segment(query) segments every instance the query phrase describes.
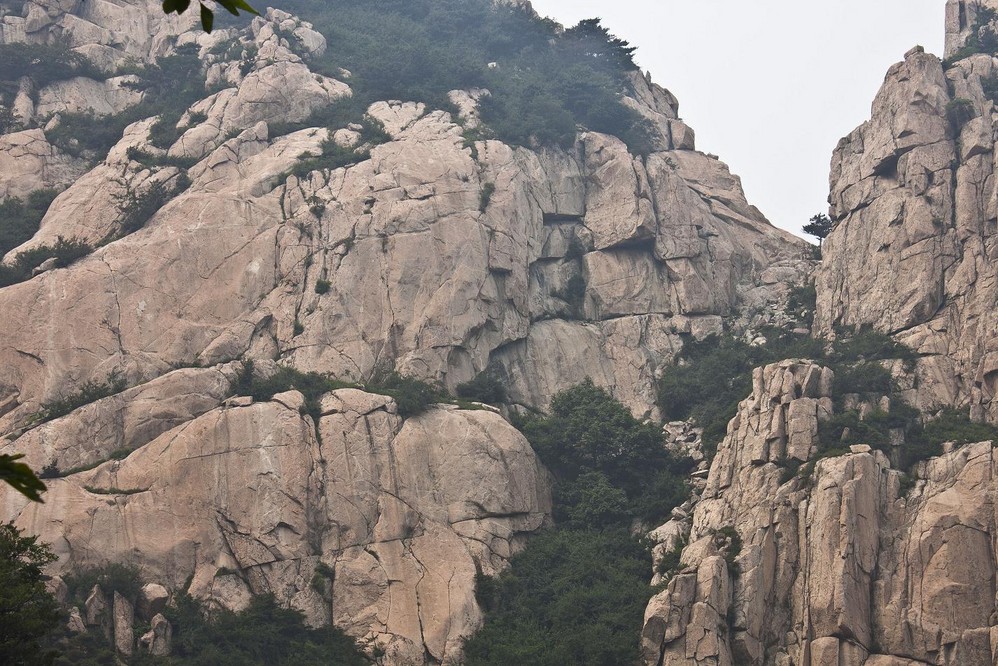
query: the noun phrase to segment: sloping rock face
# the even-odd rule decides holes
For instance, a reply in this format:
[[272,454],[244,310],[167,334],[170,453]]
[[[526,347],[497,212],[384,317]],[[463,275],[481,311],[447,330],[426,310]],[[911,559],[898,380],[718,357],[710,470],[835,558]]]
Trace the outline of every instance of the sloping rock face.
[[[373,149],[370,161],[297,179],[285,175],[304,153],[319,154],[327,130],[318,128],[270,138],[268,123],[303,119],[311,111],[351,93],[345,84],[309,73],[295,49],[318,48],[303,25],[277,11],[255,21],[245,40],[259,50],[247,74],[201,47],[216,69],[234,77],[234,86],[193,106],[207,118],[185,131],[167,155],[200,160],[183,174],[174,166],[150,168],[128,158],[130,146],[160,154],[145,142],[150,120],[134,124],[104,161],[58,197],[35,238],[10,254],[53,242],[61,235],[98,244],[118,235],[130,201],[158,182],[170,189],[181,174],[194,183],[155,214],[144,229],[103,247],[79,264],[6,289],[0,296],[4,308],[29,309],[39,315],[6,323],[2,398],[20,404],[4,421],[15,424],[43,403],[118,369],[133,385],[195,361],[207,366],[244,355],[285,359],[301,367],[361,380],[384,365],[452,387],[489,368],[509,381],[514,402],[543,407],[554,393],[590,375],[640,415],[654,415],[655,372],[680,347],[682,335],[716,332],[741,302],[775,301],[807,269],[797,242],[774,228],[745,200],[739,183],[718,160],[691,150],[688,137],[645,159],[633,158],[617,138],[586,132],[572,150],[528,150],[490,141],[464,147],[460,127],[450,115],[408,103],[376,103],[369,114],[383,122],[394,139]],[[638,76],[646,111],[660,118],[662,132],[679,133],[673,97]],[[776,283],[763,280],[764,269],[783,261],[791,273]],[[307,37],[292,45],[276,28],[290,20]],[[327,295],[315,293],[318,279],[332,283]],[[77,321],[73,331],[51,325],[50,321]],[[583,357],[586,365],[561,361]]]
[[[640,416],[655,417],[655,376],[687,339],[758,321],[810,270],[799,241],[774,228],[745,199],[739,180],[716,158],[699,152],[671,94],[637,74],[627,103],[652,123],[657,151],[638,159],[615,137],[584,131],[570,149],[526,149],[491,140],[465,145],[462,124],[474,123],[478,91],[457,91],[462,118],[406,101],[378,101],[366,111],[390,136],[356,164],[289,175],[307,155],[320,155],[331,131],[324,127],[278,131],[352,95],[346,72],[337,79],[310,71],[307,58],[324,50],[324,38],[297,17],[271,9],[244,30],[186,31],[194,17],[164,19],[159,5],[86,1],[1,10],[0,42],[44,42],[63,38],[110,75],[130,57],[149,63],[185,44],[198,47],[211,89],[178,122],[179,139],[162,149],[149,141],[156,118],[142,119],[92,168],[58,154],[47,139],[47,114],[83,109],[112,114],[137,101],[111,83],[78,79],[53,85],[17,108],[31,129],[0,138],[0,177],[4,194],[19,197],[44,186],[67,187],[54,201],[35,236],[4,259],[72,237],[99,248],[81,261],[0,290],[0,317],[0,452],[25,454],[28,464],[53,474],[45,505],[29,505],[6,489],[0,497],[0,514],[55,545],[63,572],[117,561],[137,564],[150,581],[236,609],[264,591],[305,612],[311,623],[335,622],[393,664],[458,663],[461,644],[482,622],[473,591],[476,572],[495,574],[550,513],[549,480],[524,439],[497,413],[439,408],[403,421],[390,399],[347,389],[325,395],[316,422],[293,390],[262,404],[231,396],[241,359],[272,370],[276,363],[361,381],[386,368],[453,388],[487,370],[506,383],[513,404],[544,408],[555,393],[590,376]],[[46,422],[52,403],[119,380],[128,387]],[[135,225],[136,202],[161,197],[143,224]],[[161,651],[169,633],[162,627],[141,644]],[[331,128],[341,147],[358,139],[355,130]]]
[[818,303],[815,328],[830,335],[836,326],[871,326],[894,335],[920,352],[919,387],[912,400],[923,407],[970,406],[973,418],[998,420],[998,345],[995,303],[998,299],[998,246],[994,142],[995,104],[984,91],[998,70],[998,60],[981,53],[959,61],[945,71],[939,59],[916,48],[891,69],[874,103],[872,118],[839,143],[832,161],[830,202],[835,228],[824,244],[824,261],[817,275]]
[[[809,473],[785,474],[788,464],[814,458],[819,420],[831,415],[831,371],[804,361],[785,361],[755,370],[753,394],[742,403],[713,462],[703,495],[696,507],[680,566],[647,607],[642,642],[644,664],[777,664],[781,666],[877,666],[911,664],[995,664],[995,558],[992,547],[998,531],[991,498],[995,491],[996,458],[991,442],[969,445],[920,465],[917,485],[904,496],[899,493],[900,476],[881,452],[854,445],[851,454],[817,460]],[[742,546],[732,546],[734,533]]]
[[[492,575],[503,568],[525,533],[541,527],[551,509],[545,474],[525,439],[497,413],[440,407],[403,422],[392,399],[346,388],[326,395],[318,423],[298,413],[304,398],[293,390],[263,404],[244,399],[210,410],[166,431],[120,461],[108,461],[91,470],[50,481],[45,505],[30,504],[6,489],[1,505],[4,520],[16,517],[17,524],[53,544],[62,571],[124,561],[139,566],[144,576],[181,590],[188,580],[190,593],[236,610],[246,605],[251,594],[272,593],[281,601],[304,611],[313,625],[333,621],[369,645],[383,649],[391,663],[455,663],[462,641],[481,625],[481,613],[473,594],[476,570]],[[75,437],[70,417],[52,422],[53,439]],[[144,397],[127,396],[129,412],[137,411]],[[116,410],[107,409],[94,420],[114,421]]]

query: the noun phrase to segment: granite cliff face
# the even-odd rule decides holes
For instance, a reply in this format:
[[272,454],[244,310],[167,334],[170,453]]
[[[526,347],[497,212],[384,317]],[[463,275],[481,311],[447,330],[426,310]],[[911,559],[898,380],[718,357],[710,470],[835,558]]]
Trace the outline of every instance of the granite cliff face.
[[[883,666],[998,663],[994,545],[998,532],[993,506],[995,463],[992,441],[944,448],[944,455],[919,463],[906,477],[885,453],[857,444],[845,455],[822,457],[819,452],[819,423],[830,419],[850,397],[833,394],[833,371],[805,360],[790,360],[756,369],[752,393],[740,406],[689,517],[681,514],[656,531],[658,559],[674,548],[682,550],[680,562],[668,576],[656,575],[666,586],[647,607],[642,643],[646,664],[746,664]],[[910,371],[893,366],[904,400],[927,413],[948,407],[968,409],[974,420],[996,422],[996,357],[996,210],[993,94],[998,60],[984,53],[968,55],[959,51],[979,25],[977,4],[953,1],[947,5],[947,64],[916,47],[888,72],[869,120],[840,142],[832,159],[830,203],[834,229],[823,245],[823,262],[815,273],[818,300],[814,332],[833,337],[844,329],[870,326],[911,346],[919,356]],[[851,405],[862,413],[893,408],[891,399]]]
[[[835,228],[825,247],[826,260],[817,274],[818,290],[817,329],[829,333],[837,326],[873,326],[902,340],[920,353],[918,401],[927,408],[948,405],[969,406],[975,418],[998,419],[998,404],[993,400],[998,386],[998,353],[994,305],[998,296],[998,276],[995,271],[996,241],[996,213],[993,80],[998,62],[983,52],[958,60],[945,70],[939,59],[916,48],[889,71],[884,85],[874,102],[872,118],[839,143],[832,161],[830,202]],[[951,2],[947,15],[971,15],[970,3]],[[954,42],[962,34],[950,28],[947,51],[955,51]]]
[[[498,573],[528,534],[550,521],[549,478],[524,438],[497,413],[442,406],[403,420],[393,399],[349,388],[328,392],[315,415],[296,390],[259,402],[231,395],[243,360],[253,360],[263,377],[282,365],[363,383],[385,368],[452,388],[486,370],[505,381],[513,405],[544,408],[556,392],[591,376],[641,417],[656,417],[655,376],[689,337],[780,319],[779,301],[810,270],[799,241],[772,226],[746,201],[739,182],[717,158],[695,151],[693,133],[678,117],[678,103],[668,92],[635,73],[625,103],[651,122],[654,153],[636,158],[617,137],[583,130],[571,148],[521,148],[494,140],[467,142],[461,133],[478,122],[475,91],[453,91],[454,114],[406,101],[380,100],[366,110],[388,136],[355,165],[311,171],[299,168],[330,139],[345,151],[364,142],[361,126],[274,131],[353,95],[348,71],[335,78],[311,72],[307,60],[325,49],[324,37],[299,18],[272,9],[244,30],[191,31],[193,18],[163,18],[158,3],[83,2],[3,4],[0,43],[66,43],[111,78],[78,77],[36,89],[27,78],[9,105],[26,129],[0,136],[0,192],[19,197],[46,186],[61,188],[34,237],[5,257],[8,266],[24,253],[72,237],[98,248],[66,269],[42,264],[28,280],[0,289],[0,337],[0,452],[23,453],[34,468],[59,468],[44,505],[30,505],[4,488],[0,516],[54,544],[62,573],[115,561],[138,565],[149,580],[226,607],[242,608],[252,594],[271,592],[318,624],[333,622],[395,664],[457,663],[462,642],[482,623],[473,588],[476,573]],[[114,114],[140,103],[143,93],[116,73],[123,64],[151,63],[185,45],[196,47],[206,69],[208,91],[181,116],[171,145],[154,145],[155,118],[138,119],[96,166],[49,141],[66,113]],[[40,417],[53,402],[107,382],[115,391],[52,420]],[[136,232],[133,208],[154,193],[162,199]],[[157,622],[146,644],[162,646],[166,628]],[[332,572],[327,586],[310,583],[324,571]]]
[[753,394],[745,400],[713,462],[707,481],[690,521],[675,520],[658,532],[685,546],[677,569],[647,607],[642,642],[644,664],[775,664],[899,666],[913,664],[994,664],[995,565],[992,545],[998,531],[993,506],[995,459],[991,441],[965,446],[918,465],[916,487],[901,491],[901,475],[882,452],[858,444],[850,454],[816,460],[819,421],[833,414],[832,371],[805,361],[788,360],[755,370]]

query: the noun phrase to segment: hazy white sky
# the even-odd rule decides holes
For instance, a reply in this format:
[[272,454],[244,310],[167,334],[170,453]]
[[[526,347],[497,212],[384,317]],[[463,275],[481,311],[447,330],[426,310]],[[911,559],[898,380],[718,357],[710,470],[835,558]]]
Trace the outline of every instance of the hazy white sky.
[[827,211],[828,173],[831,154],[838,140],[869,117],[870,106],[889,66],[902,59],[905,52],[918,43],[937,56],[942,54],[945,0],[533,0],[534,9],[569,26],[583,18],[601,17],[606,28],[638,47],[637,62],[659,83],[679,97],[681,117],[696,130],[698,150],[718,154],[742,180],[750,202],[759,207],[773,223],[796,233],[814,213]]

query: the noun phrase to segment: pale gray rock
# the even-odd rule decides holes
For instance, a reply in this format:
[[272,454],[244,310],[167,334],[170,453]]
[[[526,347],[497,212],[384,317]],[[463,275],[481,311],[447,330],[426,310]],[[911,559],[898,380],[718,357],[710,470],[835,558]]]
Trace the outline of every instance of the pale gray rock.
[[150,654],[156,656],[167,656],[171,653],[172,633],[172,626],[168,620],[161,614],[156,614],[152,619],[150,623],[150,630],[144,634],[139,639],[139,645]]
[[[970,408],[975,419],[997,420],[998,352],[992,331],[998,326],[993,305],[998,277],[989,258],[994,252],[996,207],[992,101],[985,96],[981,82],[998,71],[998,63],[982,53],[960,61],[944,72],[938,58],[913,48],[904,61],[892,67],[874,103],[872,118],[840,142],[832,161],[831,215],[837,225],[824,244],[824,260],[817,276],[818,303],[815,326],[826,335],[837,326],[871,326],[896,336],[921,354],[917,385],[905,394],[911,403],[927,409],[944,404]],[[967,116],[959,121],[955,109],[962,109]]]
[[41,129],[31,129],[0,136],[0,200],[9,197],[26,198],[32,191],[48,188],[62,189],[81,176],[85,169],[82,162],[62,153],[47,141]]
[[143,97],[142,93],[128,85],[136,82],[138,78],[133,75],[109,78],[103,82],[83,77],[77,77],[53,83],[38,91],[38,101],[34,111],[37,117],[44,118],[57,113],[92,113],[96,116],[105,116],[120,113],[129,107],[139,103]]
[[116,591],[113,594],[113,640],[116,651],[121,655],[130,656],[134,649],[134,642],[133,627],[135,618],[133,603]]
[[68,621],[66,626],[69,631],[76,634],[81,634],[86,632],[87,628],[84,622],[78,607],[75,606],[70,609]]
[[148,620],[154,623],[155,617],[159,615],[165,608],[169,599],[169,591],[162,585],[155,583],[147,583],[141,588],[137,604],[137,611],[140,617]]
[[[17,521],[54,543],[62,568],[93,567],[106,562],[131,562],[135,552],[142,553],[143,572],[177,590],[190,578],[190,593],[232,609],[244,607],[251,594],[273,592],[279,601],[305,611],[313,625],[333,621],[366,644],[381,647],[403,664],[428,651],[440,663],[457,663],[462,643],[482,622],[474,594],[475,571],[496,574],[522,545],[523,535],[543,526],[551,509],[547,477],[525,439],[495,412],[437,408],[403,422],[392,399],[345,388],[325,396],[319,428],[298,412],[303,398],[296,391],[277,395],[273,401],[213,410],[164,433],[126,458],[51,482],[46,504],[25,506]],[[320,558],[336,571],[332,592],[334,616],[310,584],[312,571]],[[102,593],[96,587],[87,604],[88,624],[99,624],[109,611]],[[125,607],[115,594],[113,634],[123,636]]]

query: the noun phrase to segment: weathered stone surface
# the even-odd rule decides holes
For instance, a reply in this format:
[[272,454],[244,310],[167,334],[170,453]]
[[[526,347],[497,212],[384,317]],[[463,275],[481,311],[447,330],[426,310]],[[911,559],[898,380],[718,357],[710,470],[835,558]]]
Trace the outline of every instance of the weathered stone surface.
[[[965,446],[918,466],[918,485],[904,497],[899,497],[900,472],[891,469],[886,455],[867,446],[854,446],[850,454],[818,460],[807,478],[781,476],[787,453],[804,461],[814,457],[818,418],[831,414],[831,372],[804,362],[786,361],[755,370],[753,394],[741,404],[713,461],[702,499],[694,507],[689,536],[679,569],[647,607],[642,645],[644,663],[743,664],[880,664],[889,665],[943,663],[991,664],[997,656],[989,637],[996,600],[995,563],[991,548],[998,526],[991,504],[979,500],[998,490],[994,482],[995,456],[990,442]],[[743,544],[733,563],[739,575],[717,572],[719,534],[735,528]],[[708,610],[717,610],[728,631],[713,635]],[[718,598],[715,590],[727,580],[731,596]]]
[[120,654],[129,656],[133,653],[135,639],[133,634],[134,616],[134,607],[128,599],[115,591],[113,595],[113,640],[116,651]]
[[150,630],[139,638],[139,645],[150,654],[156,656],[165,656],[170,655],[172,639],[172,626],[168,620],[161,614],[157,614],[152,619],[150,623]]
[[147,620],[152,621],[155,615],[159,615],[166,605],[169,600],[169,591],[162,585],[155,583],[148,583],[142,586],[138,600],[137,611],[140,617]]
[[35,114],[40,118],[45,118],[57,113],[92,113],[97,116],[103,116],[117,114],[141,101],[142,93],[129,86],[139,80],[134,76],[122,76],[100,81],[83,77],[76,77],[63,81],[52,83],[39,91]]
[[[996,203],[992,102],[983,92],[982,82],[998,70],[998,61],[980,53],[961,60],[945,72],[936,57],[913,48],[903,62],[892,67],[874,103],[872,118],[839,143],[831,164],[831,215],[836,227],[823,246],[824,261],[817,277],[816,329],[828,333],[836,326],[871,326],[897,335],[921,354],[917,386],[906,394],[911,403],[927,408],[945,404],[970,407],[974,418],[998,420],[998,403],[994,399],[998,383],[998,350],[993,332],[998,326],[994,306],[998,289],[998,273],[994,270]],[[956,3],[950,3],[949,16],[956,10]]]
[[[17,522],[55,544],[62,569],[132,561],[141,552],[143,572],[177,590],[193,575],[189,592],[231,608],[241,608],[252,594],[272,592],[283,602],[303,610],[314,625],[332,620],[367,644],[382,646],[399,663],[420,663],[425,649],[442,663],[454,663],[463,641],[481,624],[481,613],[474,599],[475,572],[497,573],[520,546],[522,535],[543,525],[551,507],[546,475],[524,438],[496,413],[437,408],[403,422],[391,399],[344,388],[323,399],[318,441],[310,418],[299,415],[300,393],[278,394],[273,401],[212,410],[164,433],[124,459],[51,482],[46,504],[23,507]],[[333,613],[309,583],[318,560],[334,569]],[[118,650],[125,653],[123,616],[135,614],[115,595],[113,629]],[[97,587],[87,604],[87,624],[100,624],[108,613],[105,598]],[[24,506],[5,490],[4,505]]]
[[48,188],[62,189],[84,173],[83,163],[63,154],[46,140],[44,133],[39,129],[32,129],[0,136],[0,199],[15,197],[23,199],[36,190]]

